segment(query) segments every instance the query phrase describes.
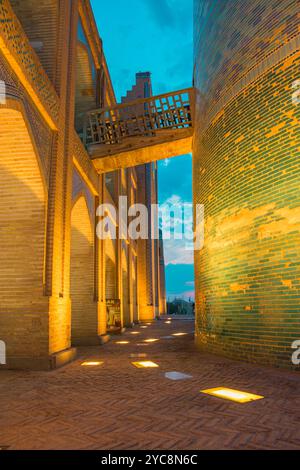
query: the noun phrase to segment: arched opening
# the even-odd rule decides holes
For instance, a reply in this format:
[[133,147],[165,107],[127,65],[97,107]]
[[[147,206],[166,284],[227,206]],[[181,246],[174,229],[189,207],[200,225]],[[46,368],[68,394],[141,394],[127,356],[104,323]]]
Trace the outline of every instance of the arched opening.
[[130,301],[129,296],[129,275],[128,252],[128,248],[124,246],[124,242],[123,241],[122,254],[122,304],[123,324],[125,327],[132,326],[133,319],[131,318],[131,314],[129,302]]
[[94,238],[92,225],[85,197],[81,195],[74,204],[71,216],[71,265],[70,286],[72,309],[72,345],[86,345],[98,342],[98,336],[97,303],[94,297]]
[[132,311],[133,323],[138,322],[139,318],[138,313],[138,303],[137,282],[137,257],[133,255],[131,262],[131,270],[132,290]]
[[42,357],[48,356],[48,300],[44,295],[43,287],[45,236],[45,189],[34,145],[22,114],[21,110],[2,108],[0,112],[0,242],[1,248],[0,253],[0,338],[6,345],[8,365],[13,367],[17,364],[31,367],[34,359],[38,360]]
[[108,332],[112,332],[120,330],[122,326],[122,322],[120,312],[120,301],[118,291],[117,257],[117,249],[116,240],[112,239],[106,239],[105,242],[105,294],[106,298],[107,320],[107,328]]

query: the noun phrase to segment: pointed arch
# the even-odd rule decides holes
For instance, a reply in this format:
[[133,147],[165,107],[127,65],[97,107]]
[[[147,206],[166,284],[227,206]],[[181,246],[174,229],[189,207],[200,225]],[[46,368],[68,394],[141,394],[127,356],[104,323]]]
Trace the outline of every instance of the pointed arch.
[[71,265],[70,286],[72,310],[72,323],[71,332],[73,345],[88,344],[97,341],[98,320],[97,315],[97,303],[95,298],[94,285],[95,268],[94,259],[95,254],[94,245],[94,233],[88,208],[88,204],[84,194],[80,193],[75,200],[72,210],[71,217]]
[[0,323],[1,339],[5,341],[7,349],[8,364],[11,358],[20,360],[35,359],[48,355],[48,300],[44,295],[45,228],[46,220],[46,204],[47,196],[45,180],[41,167],[39,159],[22,104],[16,100],[9,99],[4,106],[0,107],[0,246],[4,248],[0,250]]

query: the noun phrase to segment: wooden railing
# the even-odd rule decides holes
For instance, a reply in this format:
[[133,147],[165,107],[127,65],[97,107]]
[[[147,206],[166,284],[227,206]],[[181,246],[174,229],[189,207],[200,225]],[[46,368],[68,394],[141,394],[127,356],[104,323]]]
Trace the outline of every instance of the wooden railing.
[[107,145],[121,144],[125,139],[133,137],[152,137],[163,131],[178,129],[185,129],[193,127],[194,88],[190,88],[184,90],[133,101],[128,103],[119,104],[114,106],[91,111],[86,115],[83,137],[84,142],[87,146],[92,144]]

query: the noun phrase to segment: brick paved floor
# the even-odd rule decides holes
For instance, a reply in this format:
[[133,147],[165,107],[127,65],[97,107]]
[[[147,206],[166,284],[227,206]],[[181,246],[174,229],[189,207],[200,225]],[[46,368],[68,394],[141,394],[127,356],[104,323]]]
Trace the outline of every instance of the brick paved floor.
[[[114,337],[107,345],[94,348],[83,348],[79,350],[78,360],[63,368],[52,372],[28,372],[0,371],[0,446],[8,446],[12,449],[263,449],[300,449],[300,374],[275,370],[232,361],[198,352],[193,345],[193,321],[183,320],[173,320],[170,326],[162,321],[156,322],[144,329],[137,326],[131,331],[139,331],[134,336],[129,329],[122,337]],[[201,394],[199,390],[218,386],[225,386],[264,395],[266,399],[246,404],[239,404]],[[138,369],[131,366],[131,361],[148,359],[156,362],[161,366],[157,369]],[[177,371],[193,375],[191,379],[180,381],[171,381],[163,375],[169,371]],[[85,360],[102,360],[104,364],[97,367],[84,367],[80,364]],[[184,330],[188,335],[172,339],[162,338]],[[147,338],[161,338],[159,342],[139,346]],[[128,340],[131,344],[123,345],[115,344],[119,340]],[[129,357],[133,354],[148,354],[145,358]]]

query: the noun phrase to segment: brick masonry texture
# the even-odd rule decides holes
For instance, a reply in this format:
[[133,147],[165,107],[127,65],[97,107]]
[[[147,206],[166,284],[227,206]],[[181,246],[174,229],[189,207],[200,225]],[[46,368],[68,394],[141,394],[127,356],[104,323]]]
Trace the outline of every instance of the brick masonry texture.
[[[1,246],[0,261],[0,325],[1,339],[7,343],[7,354],[21,359],[28,356],[36,357],[47,353],[47,336],[48,320],[47,315],[48,305],[47,298],[43,297],[43,265],[44,243],[45,205],[45,192],[41,175],[33,146],[21,112],[16,109],[5,109],[0,109],[1,131],[0,136],[1,164],[0,213],[1,220],[0,237]],[[30,240],[25,250],[23,240]],[[17,145],[19,138],[22,142],[22,148]],[[16,137],[16,126],[19,132]]]
[[[197,351],[193,341],[194,319],[188,320],[173,320],[170,326],[161,321],[155,322],[147,329],[135,328],[139,335],[131,335],[130,330],[121,338],[131,342],[125,345],[117,344],[119,337],[102,347],[80,348],[78,359],[64,368],[47,373],[43,372],[28,372],[2,371],[0,394],[1,407],[0,424],[0,446],[10,446],[10,450],[25,449],[100,449],[122,450],[137,449],[201,449],[300,449],[299,410],[299,386],[300,378],[297,373],[237,362]],[[264,399],[252,403],[240,404],[201,394],[200,390],[219,386],[224,386],[263,395]],[[149,359],[159,364],[159,369],[136,369],[130,362]],[[169,380],[163,375],[172,370],[192,375],[191,379],[179,381]],[[88,360],[103,361],[103,365],[96,367],[85,367],[80,364]],[[190,334],[172,339],[162,338],[178,331]],[[138,346],[147,338],[160,338],[159,342]],[[145,358],[132,357],[131,354],[148,354]]]
[[300,338],[300,259],[298,247],[300,240],[300,165],[299,161],[300,143],[300,107],[292,103],[292,83],[299,78],[300,51],[295,46],[300,23],[298,1],[245,1],[211,2],[197,0],[195,4],[195,83],[197,87],[197,122],[194,143],[194,201],[205,205],[205,247],[195,255],[196,289],[196,341],[201,349],[235,358],[277,366],[291,367],[291,343]]
[[[0,339],[7,344],[7,363],[0,368],[50,369],[74,358],[73,345],[93,345],[106,340],[107,309],[106,299],[121,299],[121,323],[126,325],[138,320],[138,286],[137,265],[145,261],[137,257],[137,241],[122,244],[118,241],[101,241],[96,236],[96,207],[107,199],[107,190],[104,177],[98,174],[74,127],[79,114],[95,106],[115,104],[115,96],[89,0],[11,0],[0,0],[0,22],[4,23],[0,30],[0,80],[6,84],[6,104],[0,103],[0,180],[0,239],[3,248],[0,257]],[[136,200],[137,185],[135,169],[115,172],[115,201],[119,195],[133,194]],[[154,319],[155,311],[146,319]],[[81,131],[80,121],[77,131]]]

